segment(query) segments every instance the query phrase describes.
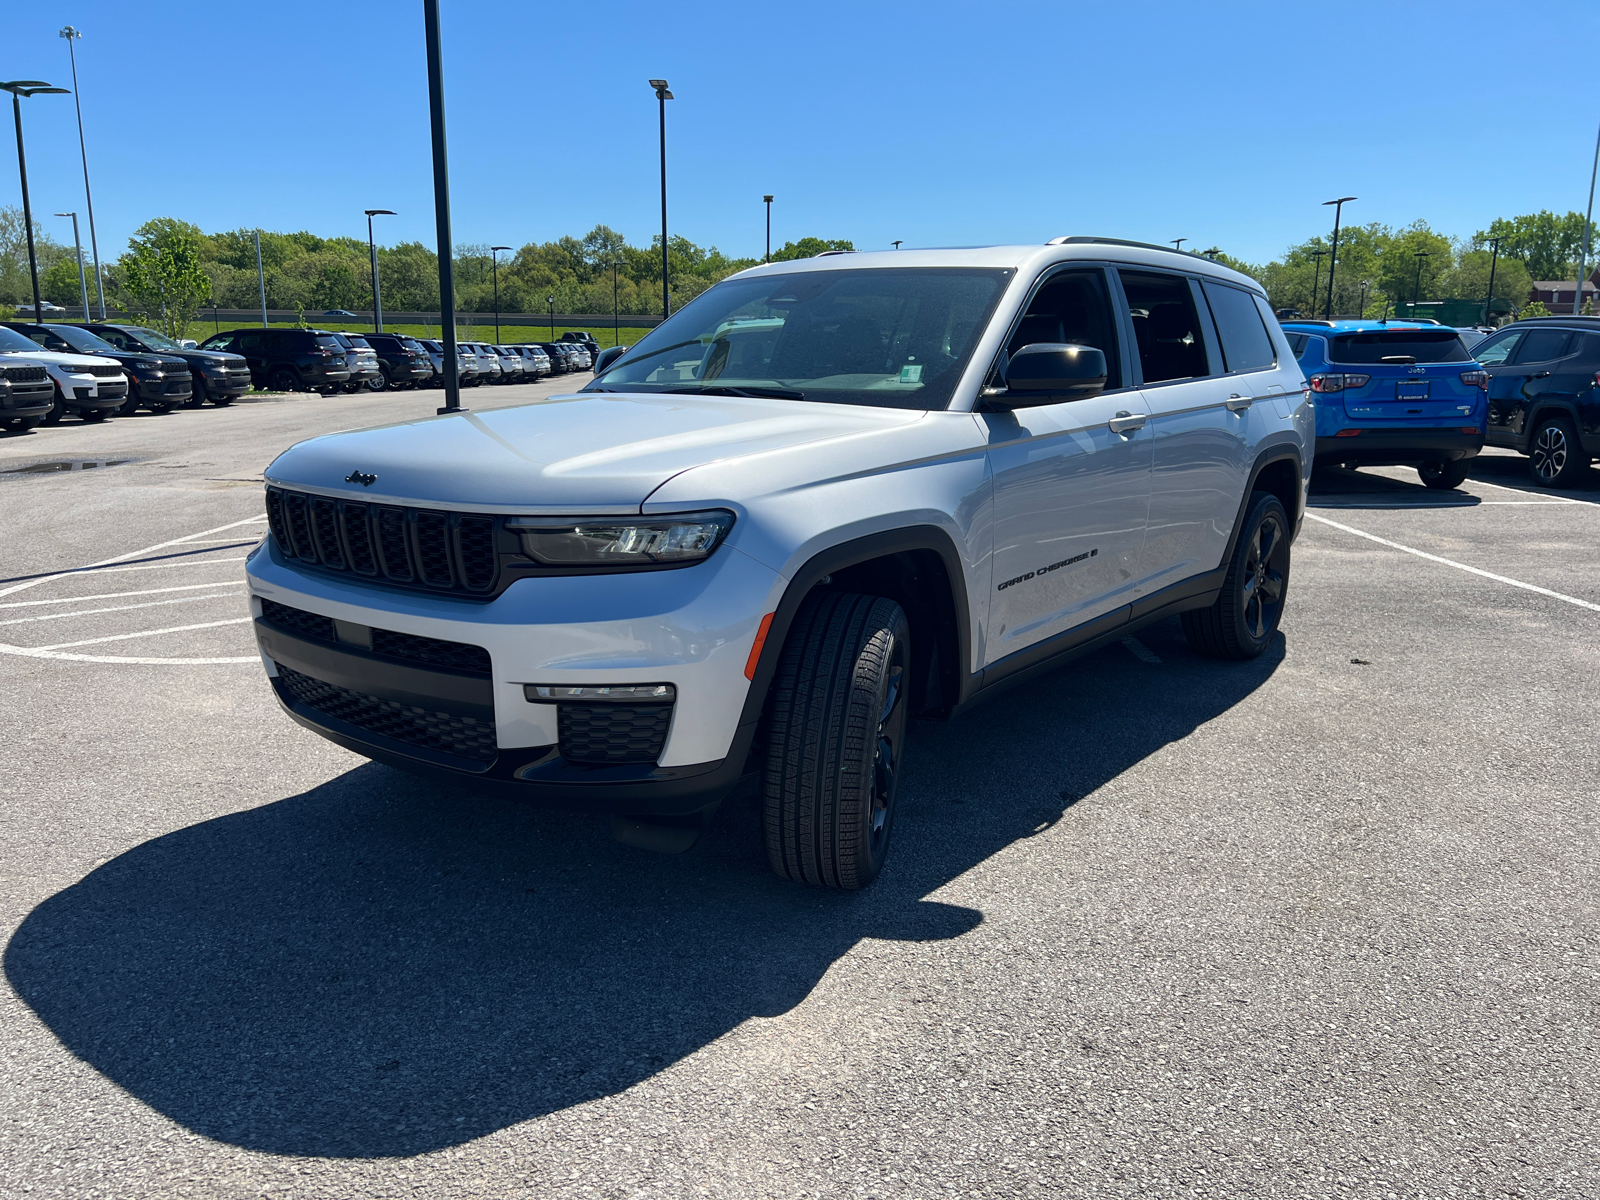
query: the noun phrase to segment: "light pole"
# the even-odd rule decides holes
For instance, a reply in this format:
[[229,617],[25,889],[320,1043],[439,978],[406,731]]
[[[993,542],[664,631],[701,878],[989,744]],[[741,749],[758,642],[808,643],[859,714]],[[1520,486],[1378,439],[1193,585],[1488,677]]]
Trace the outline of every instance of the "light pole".
[[1327,319],[1332,319],[1335,274],[1342,203],[1354,201],[1358,197],[1348,196],[1324,202],[1324,206],[1332,205],[1336,207],[1336,213],[1330,252],[1330,274],[1327,306],[1325,312]]
[[1491,268],[1489,276],[1484,315],[1484,324],[1489,324],[1494,280],[1496,270],[1499,244],[1508,235],[1500,235],[1486,239],[1492,244]]
[[768,194],[763,196],[766,212],[766,250],[764,262],[770,263],[771,259],[771,206],[774,199],[773,195]]
[[1219,247],[1214,246],[1202,252],[1210,260],[1215,261],[1217,256],[1221,252]]
[[903,243],[903,239],[897,239],[892,242],[892,244],[895,250],[898,251]]
[[618,294],[618,274],[619,264],[615,259],[612,264],[613,276],[614,308],[614,345],[620,345],[620,312]]
[[665,133],[665,101],[675,99],[666,80],[654,79],[648,81],[658,99],[660,114],[660,165],[662,232],[662,256],[663,278],[662,285],[663,321],[670,315],[667,208],[666,144]]
[[1171,244],[1173,244],[1176,250],[1181,251],[1181,244],[1190,239],[1184,238],[1178,238],[1176,239],[1170,239]]
[[68,94],[67,89],[57,88],[42,81],[19,80],[0,83],[0,90],[12,93],[20,178],[33,298],[33,318],[36,323],[42,320],[35,245],[32,227],[31,210],[27,178],[21,117],[20,99],[39,94]]
[[375,332],[383,333],[380,285],[378,267],[375,250],[372,218],[377,215],[398,215],[392,210],[373,209],[364,211],[368,221],[369,235],[369,249],[375,324]]
[[1591,186],[1586,214],[1583,241],[1578,268],[1578,277],[1575,283],[1573,310],[1574,316],[1580,313],[1584,275],[1589,250],[1595,187],[1596,173],[1600,171],[1600,135],[1598,133],[1594,163],[1591,172]]
[[1364,318],[1366,297],[1370,285],[1368,280],[1362,280],[1360,285],[1361,295],[1359,309],[1357,314],[1358,318]]
[[547,296],[547,303],[549,311],[550,329],[550,338],[553,343],[555,339],[554,329],[555,325],[554,318],[554,299],[553,294]]
[[1423,260],[1431,256],[1431,252],[1414,252],[1414,256],[1417,260],[1417,271],[1414,292],[1412,318],[1417,315],[1415,310],[1420,300],[1420,279],[1423,267]]
[[496,338],[496,343],[500,343],[500,307],[498,295],[498,271],[497,254],[502,251],[508,251],[512,248],[508,246],[492,246],[491,251],[494,282],[495,322]]
[[[437,258],[439,276],[446,404],[438,412],[449,413],[460,411],[459,372],[455,322],[453,276],[453,246],[451,235],[441,45],[438,0],[424,0],[425,35],[427,54],[436,220]],[[443,320],[443,312],[449,312],[452,320],[446,325]]]
[[1320,280],[1320,258],[1326,256],[1328,252],[1324,250],[1319,249],[1312,252],[1314,260],[1314,281],[1311,300],[1311,315],[1314,319]]
[[86,285],[85,273],[76,211],[53,214],[59,217],[70,217],[73,223],[75,248],[80,276],[80,289],[84,313],[83,320],[86,325],[91,321]]
[[264,285],[264,273],[260,241],[260,229],[255,229],[254,234],[254,246],[258,269],[258,283],[261,311],[261,321],[263,329],[269,326]]
[[80,32],[68,24],[57,35],[67,40],[72,73],[80,143],[80,152],[83,166],[87,212],[91,236],[91,246],[97,281],[97,302],[100,320],[105,321],[107,317],[104,297],[103,280],[98,254],[96,231],[86,154],[86,149],[81,110],[81,100],[78,95],[79,86],[76,71],[74,42],[82,36]]

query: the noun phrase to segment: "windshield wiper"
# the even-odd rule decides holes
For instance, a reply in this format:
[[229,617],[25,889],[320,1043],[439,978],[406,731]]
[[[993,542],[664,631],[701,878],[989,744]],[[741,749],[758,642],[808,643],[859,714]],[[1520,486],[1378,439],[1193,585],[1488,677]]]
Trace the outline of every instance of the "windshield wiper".
[[755,398],[775,398],[793,400],[805,400],[805,393],[799,390],[777,387],[716,385],[710,384],[662,389],[669,394],[688,394],[721,395]]

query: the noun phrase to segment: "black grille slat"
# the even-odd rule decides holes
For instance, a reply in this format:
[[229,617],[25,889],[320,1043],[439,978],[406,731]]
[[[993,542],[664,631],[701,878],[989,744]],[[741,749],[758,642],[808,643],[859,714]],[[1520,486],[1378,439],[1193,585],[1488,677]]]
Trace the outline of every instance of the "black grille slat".
[[369,506],[363,503],[343,502],[342,507],[342,519],[350,568],[360,575],[373,576],[378,575],[378,566],[375,558],[369,523]]
[[335,626],[331,618],[302,610],[267,599],[261,599],[263,619],[287,632],[331,642],[336,641]]
[[393,507],[379,507],[376,514],[377,523],[378,557],[385,575],[398,582],[410,582],[416,577],[411,562],[406,510]]
[[464,516],[459,519],[457,538],[462,584],[472,591],[487,591],[494,585],[497,562],[495,551],[494,520],[484,517]]
[[317,557],[311,535],[308,510],[310,498],[297,493],[287,493],[286,498],[286,521],[292,555],[316,563]]
[[12,382],[37,382],[44,381],[47,377],[47,370],[43,367],[10,367],[5,370],[5,377]]
[[415,512],[415,527],[417,554],[417,572],[424,582],[435,588],[449,589],[454,581],[450,562],[449,515],[442,512],[422,510]]
[[313,528],[320,560],[325,565],[342,571],[347,566],[338,535],[338,501],[318,497],[311,501]]
[[372,648],[375,653],[470,672],[488,678],[491,672],[491,659],[486,649],[474,645],[374,628],[372,632]]
[[274,539],[281,550],[292,555],[292,544],[289,540],[286,521],[283,513],[284,503],[283,493],[274,488],[268,488],[266,498],[266,504],[269,528]]
[[496,758],[497,746],[493,722],[388,701],[310,677],[277,663],[280,683],[291,698],[302,705],[382,737],[486,763]]
[[633,764],[654,763],[660,756],[670,724],[672,704],[639,706],[603,703],[599,704],[558,704],[558,737],[561,756],[571,762],[589,764]]

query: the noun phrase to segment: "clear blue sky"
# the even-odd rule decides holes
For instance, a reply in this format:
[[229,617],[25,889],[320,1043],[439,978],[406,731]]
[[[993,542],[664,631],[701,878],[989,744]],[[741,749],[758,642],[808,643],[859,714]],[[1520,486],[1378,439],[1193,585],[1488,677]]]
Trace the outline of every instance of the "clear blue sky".
[[[1600,4],[984,3],[548,4],[442,0],[455,241],[518,245],[609,224],[641,244],[659,227],[656,104],[645,80],[665,76],[679,98],[667,105],[672,230],[735,255],[762,251],[762,193],[774,192],[774,243],[806,235],[850,238],[861,248],[1041,241],[1062,233],[1091,233],[1154,241],[1182,237],[1260,262],[1330,224],[1321,200],[1354,193],[1345,219],[1403,224],[1422,216],[1444,233],[1465,237],[1497,215],[1584,208],[1600,109],[1587,56],[1600,34]],[[421,0],[244,3],[81,1],[7,5],[0,76],[71,84],[62,24],[79,26],[78,59],[103,258],[116,255],[142,220],[171,214],[210,230],[250,227],[365,236],[363,207],[399,210],[380,224],[380,240],[434,242]],[[34,210],[63,242],[71,225],[48,214],[83,206],[71,98],[24,101]],[[20,203],[10,130],[0,151],[0,204]]]

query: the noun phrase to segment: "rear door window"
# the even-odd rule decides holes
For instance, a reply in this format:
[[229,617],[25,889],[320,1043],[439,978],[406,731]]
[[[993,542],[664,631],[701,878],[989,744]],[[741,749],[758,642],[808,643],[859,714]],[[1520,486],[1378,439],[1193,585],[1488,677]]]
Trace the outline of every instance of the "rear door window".
[[1588,332],[1580,332],[1573,335],[1573,343],[1568,352],[1578,358],[1580,362],[1586,366],[1600,365],[1600,334]]
[[1330,361],[1338,364],[1357,365],[1464,362],[1471,360],[1471,356],[1454,329],[1412,329],[1372,330],[1335,336],[1330,339]]
[[1120,270],[1119,275],[1127,299],[1135,333],[1144,383],[1150,383],[1207,376],[1209,369],[1201,328],[1188,279],[1181,276]]
[[336,337],[329,335],[315,337],[315,344],[320,347],[342,351],[342,347]]
[[1517,365],[1553,360],[1563,355],[1571,335],[1568,330],[1556,329],[1532,329],[1525,334],[1514,360]]
[[1522,330],[1497,336],[1491,336],[1474,349],[1473,354],[1477,361],[1484,366],[1501,366],[1510,359],[1523,337]]
[[1276,365],[1276,353],[1253,298],[1241,289],[1203,279],[1201,284],[1217,329],[1227,372],[1235,373],[1270,369]]

